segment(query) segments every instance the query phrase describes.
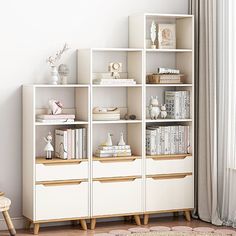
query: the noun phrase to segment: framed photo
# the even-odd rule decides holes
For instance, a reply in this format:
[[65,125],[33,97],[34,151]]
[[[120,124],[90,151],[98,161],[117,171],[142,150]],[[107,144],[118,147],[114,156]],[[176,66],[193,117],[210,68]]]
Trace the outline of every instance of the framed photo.
[[158,24],[158,48],[161,49],[175,49],[176,47],[176,25],[174,24]]

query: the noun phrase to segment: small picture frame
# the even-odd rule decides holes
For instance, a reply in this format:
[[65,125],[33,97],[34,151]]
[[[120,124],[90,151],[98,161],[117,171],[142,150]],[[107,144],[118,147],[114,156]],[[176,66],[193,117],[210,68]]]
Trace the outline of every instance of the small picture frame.
[[161,49],[176,49],[176,24],[158,24],[158,48]]

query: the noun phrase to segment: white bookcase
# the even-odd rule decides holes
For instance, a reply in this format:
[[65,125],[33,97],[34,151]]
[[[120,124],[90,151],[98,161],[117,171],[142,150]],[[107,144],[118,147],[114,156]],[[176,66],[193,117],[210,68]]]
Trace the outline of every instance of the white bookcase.
[[[158,14],[147,13],[134,15],[129,17],[129,48],[142,48],[144,52],[144,106],[148,107],[150,96],[157,95],[161,104],[164,104],[164,91],[171,91],[186,90],[190,91],[190,119],[177,120],[167,119],[151,120],[147,110],[143,121],[144,129],[149,125],[171,125],[178,124],[190,126],[191,142],[192,154],[148,156],[144,153],[144,224],[148,223],[149,215],[154,213],[169,212],[184,212],[187,220],[190,220],[190,210],[194,208],[194,116],[194,20],[192,15],[180,15]],[[176,49],[152,49],[148,46],[150,39],[150,29],[152,20],[157,24],[168,24],[172,23],[176,24]],[[180,70],[185,76],[184,84],[148,84],[145,79],[147,74],[157,73],[157,67],[171,68],[175,68]]]
[[[120,216],[134,216],[136,223],[140,225],[140,215],[144,215],[144,224],[148,224],[148,216],[153,213],[168,212],[185,212],[186,218],[190,220],[190,210],[194,208],[194,154],[183,154],[151,156],[146,155],[145,146],[145,134],[146,126],[152,124],[161,125],[185,124],[190,126],[192,153],[194,153],[194,80],[193,16],[187,15],[140,14],[129,17],[129,48],[101,48],[79,49],[77,53],[77,70],[78,84],[58,85],[23,85],[23,215],[35,225],[35,234],[39,233],[39,223],[72,220],[80,220],[82,227],[86,229],[86,219],[91,219],[91,229],[95,228],[97,218],[104,218]],[[88,158],[80,160],[66,160],[54,159],[48,162],[42,157],[46,155],[43,151],[45,143],[43,138],[50,131],[65,127],[87,127],[87,148]],[[191,113],[190,118],[181,120],[165,119],[151,120],[147,110],[150,96],[157,95],[160,103],[164,103],[164,93],[166,91],[189,90],[191,95]],[[146,40],[149,36],[149,31],[152,20],[158,23],[176,23],[177,49],[150,49],[146,47]],[[35,123],[35,115],[44,112],[50,98],[58,99],[64,104],[65,112],[75,112],[77,121],[67,124]],[[132,157],[98,158],[93,155],[98,145],[105,141],[108,132],[112,133],[113,143],[117,143],[121,132],[123,131],[125,142],[131,146]],[[108,72],[108,66],[110,62],[121,62],[123,66],[123,74],[129,78],[134,78],[138,84],[128,86],[106,85],[93,85],[94,74]],[[146,74],[157,72],[157,67],[168,67],[180,69],[182,73],[186,75],[186,79],[183,84],[146,84]],[[119,107],[121,111],[121,119],[117,121],[93,121],[92,111],[95,106],[110,107]],[[135,115],[136,120],[124,120],[124,114]]]

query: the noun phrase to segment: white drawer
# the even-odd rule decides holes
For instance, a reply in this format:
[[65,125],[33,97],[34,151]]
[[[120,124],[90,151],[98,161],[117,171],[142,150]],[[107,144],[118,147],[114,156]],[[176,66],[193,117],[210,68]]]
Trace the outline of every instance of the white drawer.
[[82,182],[80,183],[73,183],[58,185],[47,184],[43,185],[36,185],[36,201],[35,214],[36,220],[43,220],[73,218],[88,217],[89,213],[88,200],[88,182]]
[[156,178],[155,177],[146,179],[146,211],[161,211],[179,209],[185,209],[194,207],[194,179],[192,175],[179,174],[179,177],[176,173],[176,175],[166,175],[166,177]]
[[137,179],[133,179],[121,180],[111,180],[97,181],[93,181],[93,208],[92,212],[93,216],[116,215],[128,213],[132,213],[141,212],[141,178]]
[[192,156],[187,156],[183,157],[171,158],[166,160],[155,158],[156,157],[146,159],[146,174],[150,175],[155,174],[161,174],[178,173],[189,172],[193,172],[194,164],[194,160]]
[[112,162],[106,161],[100,160],[102,161],[93,161],[93,178],[108,177],[112,177],[137,175],[141,175],[141,159],[135,159],[133,160],[118,161]]
[[88,162],[81,162],[79,163],[73,163],[53,164],[36,164],[36,181],[41,181],[60,180],[81,179],[89,178],[88,177]]

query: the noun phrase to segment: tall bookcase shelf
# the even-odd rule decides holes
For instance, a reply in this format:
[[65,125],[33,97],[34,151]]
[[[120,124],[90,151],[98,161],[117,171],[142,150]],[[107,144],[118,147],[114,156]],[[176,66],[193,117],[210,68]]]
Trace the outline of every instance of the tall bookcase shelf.
[[[121,216],[133,216],[137,224],[141,224],[139,216],[144,214],[144,224],[148,224],[148,215],[163,212],[184,212],[187,220],[190,220],[190,212],[194,205],[194,59],[194,38],[193,15],[152,14],[147,13],[129,16],[129,48],[93,48],[77,50],[77,84],[59,85],[23,85],[23,215],[35,224],[35,231],[37,235],[40,223],[47,222],[70,220],[80,220],[83,230],[87,228],[85,219],[91,219],[91,229],[95,228],[97,218],[101,218]],[[63,160],[56,158],[50,161],[44,159],[45,154],[43,150],[45,145],[43,138],[50,130],[53,134],[57,128],[64,129],[82,127],[87,128],[87,159],[81,159]],[[155,127],[172,126],[178,127],[187,126],[189,134],[190,153],[181,153],[173,152],[167,155],[161,154],[150,155],[146,154],[146,128],[151,126]],[[183,119],[150,119],[148,107],[151,96],[158,96],[159,104],[165,104],[165,91],[189,91],[190,97],[190,117]],[[150,34],[150,25],[153,20],[157,23],[176,23],[176,49],[153,49],[149,48]],[[36,122],[35,116],[46,112],[48,99],[57,99],[63,103],[65,113],[74,113],[76,117],[75,122],[67,123],[44,123]],[[126,143],[131,146],[132,156],[102,158],[95,155],[97,147],[106,141],[107,133],[111,133],[113,144],[117,144],[122,131]],[[179,69],[185,76],[182,84],[149,84],[146,80],[148,74],[157,73],[157,67],[167,67]],[[113,62],[122,63],[121,78],[133,78],[137,84],[127,85],[101,85],[94,83],[94,80],[108,73],[108,65]],[[121,120],[96,120],[93,116],[94,107],[118,107],[121,115]],[[131,115],[135,115],[136,119],[126,119]]]
[[[134,15],[129,17],[129,47],[143,48],[144,52],[144,104],[145,110],[143,127],[144,125],[144,131],[147,126],[153,126],[158,127],[165,126],[188,125],[190,130],[190,142],[193,154],[194,152],[194,61],[194,23],[192,15],[177,15],[145,13]],[[190,219],[190,211],[194,206],[194,175],[193,171],[194,155],[190,154],[162,155],[154,156],[144,155],[144,164],[145,168],[144,179],[145,186],[144,209],[144,224],[148,223],[149,214],[161,212],[172,212],[185,211],[186,219]],[[163,119],[151,120],[148,112],[149,101],[151,96],[157,96],[160,104],[165,104],[165,91],[190,91],[190,117],[187,119]],[[176,49],[154,49],[150,48],[150,29],[152,21],[158,24],[176,24]],[[183,84],[147,84],[146,79],[148,74],[157,73],[157,67],[172,68],[180,69],[181,73],[185,75]],[[174,199],[171,195],[175,195]]]

